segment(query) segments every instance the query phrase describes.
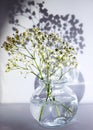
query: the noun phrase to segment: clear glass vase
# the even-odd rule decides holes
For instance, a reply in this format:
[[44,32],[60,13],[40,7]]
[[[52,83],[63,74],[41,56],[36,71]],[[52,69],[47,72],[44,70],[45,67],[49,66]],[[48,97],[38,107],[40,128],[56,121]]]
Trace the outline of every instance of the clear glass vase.
[[30,105],[30,109],[33,116],[36,121],[41,125],[47,127],[52,127],[63,126],[71,121],[74,117],[77,111],[78,107],[78,101],[77,97],[73,91],[69,88],[67,84],[60,81],[61,82],[44,82],[40,80],[39,82],[39,86],[35,91],[31,99]]

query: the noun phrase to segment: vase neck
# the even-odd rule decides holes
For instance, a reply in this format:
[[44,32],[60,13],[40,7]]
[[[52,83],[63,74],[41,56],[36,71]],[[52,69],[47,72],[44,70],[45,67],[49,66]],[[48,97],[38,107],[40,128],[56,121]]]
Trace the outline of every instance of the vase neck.
[[52,80],[48,80],[44,79],[46,80],[39,80],[39,84],[42,88],[43,87],[47,88],[48,87],[52,90],[55,88],[61,88],[67,85],[69,83],[62,80],[54,80],[56,81]]

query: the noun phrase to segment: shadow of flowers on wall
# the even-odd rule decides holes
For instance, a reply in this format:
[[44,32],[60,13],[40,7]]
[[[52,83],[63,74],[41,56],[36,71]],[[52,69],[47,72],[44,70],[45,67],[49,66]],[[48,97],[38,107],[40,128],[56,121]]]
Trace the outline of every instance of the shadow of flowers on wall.
[[45,2],[43,1],[39,3],[40,2],[30,1],[20,0],[16,5],[15,7],[12,6],[9,13],[9,23],[13,25],[12,29],[15,31],[20,27],[24,29],[28,28],[24,26],[24,22],[20,22],[20,20],[19,16],[23,17],[26,21],[26,24],[28,20],[29,22],[30,20],[31,24],[30,28],[35,27],[39,27],[41,30],[49,33],[50,32],[55,32],[59,34],[63,39],[65,41],[70,42],[74,44],[78,52],[83,53],[83,50],[85,46],[84,41],[83,32],[84,34],[83,27],[83,23],[81,23],[79,19],[78,20],[74,14],[58,15],[60,14],[50,14],[47,8],[44,7]]

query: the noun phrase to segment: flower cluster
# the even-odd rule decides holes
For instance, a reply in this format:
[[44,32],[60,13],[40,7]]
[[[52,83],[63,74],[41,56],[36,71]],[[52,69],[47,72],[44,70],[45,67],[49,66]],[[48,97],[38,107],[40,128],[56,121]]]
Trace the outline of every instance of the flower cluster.
[[44,79],[44,75],[45,76],[49,78],[50,76],[50,78],[54,75],[60,70],[59,80],[60,79],[64,76],[64,74],[67,72],[71,69],[77,66],[77,63],[76,52],[73,46],[69,43],[65,42],[57,35],[52,33],[50,34],[45,33],[41,31],[37,28],[32,28],[34,29],[30,30],[29,29],[22,33],[19,33],[19,31],[15,31],[17,32],[11,37],[8,36],[6,41],[3,43],[2,48],[3,46],[8,53],[9,53],[10,57],[8,60],[6,72],[11,71],[9,70],[14,70],[18,69],[25,72],[25,74],[32,73],[41,79]]

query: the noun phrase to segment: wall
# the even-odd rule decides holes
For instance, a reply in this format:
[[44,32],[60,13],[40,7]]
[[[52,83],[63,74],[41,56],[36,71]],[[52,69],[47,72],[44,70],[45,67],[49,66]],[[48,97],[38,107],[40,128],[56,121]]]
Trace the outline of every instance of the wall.
[[[93,68],[93,57],[92,59],[93,52],[92,47],[93,47],[92,43],[93,25],[92,26],[93,20],[93,1],[91,0],[85,0],[87,1],[81,0],[54,0],[46,0],[44,4],[42,9],[48,9],[39,14],[38,13],[38,8],[36,9],[35,10],[38,15],[37,14],[38,19],[44,17],[45,14],[46,16],[46,12],[49,14],[46,17],[49,19],[46,21],[51,23],[51,16],[50,19],[51,13],[53,18],[57,15],[57,16],[61,16],[65,19],[66,19],[67,16],[70,20],[64,20],[62,22],[67,24],[67,29],[70,35],[70,27],[74,27],[76,35],[71,39],[74,45],[77,47],[78,51],[78,61],[79,67],[78,65],[79,71],[80,71],[83,78],[83,80],[76,83],[75,87],[80,86],[77,88],[78,92],[76,93],[80,93],[80,89],[82,90],[82,94],[83,98],[82,97],[81,103],[93,102],[93,93],[92,95],[93,86],[92,77],[93,71],[92,66]],[[11,72],[6,74],[5,71],[5,65],[7,61],[8,56],[4,50],[0,50],[1,55],[0,56],[0,88],[1,102],[4,103],[24,102],[29,102],[31,96],[34,90],[34,84],[35,78],[33,75],[29,75],[25,80],[18,72]],[[20,29],[21,33],[24,29],[17,25],[18,23],[16,21],[16,25],[13,24],[15,24],[14,20],[12,24],[9,24],[9,19],[7,16],[3,27],[0,33],[0,42],[2,43],[5,39],[7,35],[12,35],[13,32],[12,27],[17,27]],[[33,24],[31,20],[28,19],[29,15],[26,12],[26,17],[22,15],[23,14],[17,16],[17,19],[20,20],[20,25],[22,25],[26,27],[27,28],[32,27]],[[63,29],[63,37],[66,31],[65,31],[61,25],[61,32]],[[78,31],[76,30],[80,28],[81,25],[81,32],[76,32]],[[34,19],[34,23],[38,23],[37,19]],[[42,3],[42,0],[38,0],[38,2]],[[39,26],[44,26],[43,23]],[[26,3],[28,2],[24,2],[24,6]],[[32,10],[34,10],[34,7],[32,7]],[[85,93],[84,93],[84,89],[85,89]],[[14,12],[13,17],[15,14]],[[83,92],[84,94],[84,96],[83,97]],[[77,42],[75,40],[76,38]],[[72,23],[75,22],[77,23]]]

